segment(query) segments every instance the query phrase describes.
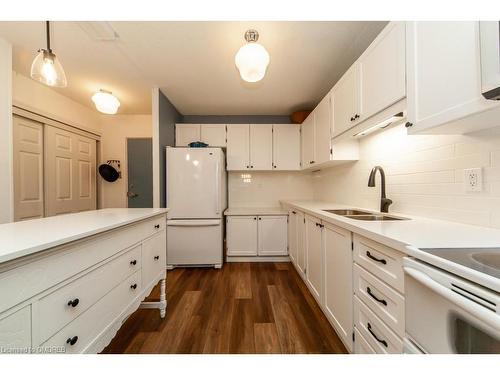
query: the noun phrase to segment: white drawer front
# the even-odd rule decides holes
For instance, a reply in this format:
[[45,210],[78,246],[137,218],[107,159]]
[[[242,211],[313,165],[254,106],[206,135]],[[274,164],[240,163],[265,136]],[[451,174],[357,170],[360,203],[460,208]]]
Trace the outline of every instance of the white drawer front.
[[39,335],[38,340],[34,344],[43,342],[56,332],[85,311],[103,296],[133,273],[141,268],[141,245],[136,246],[124,254],[64,286],[39,300],[37,319],[38,317]]
[[[31,346],[31,305],[29,305],[5,317],[0,320],[0,348],[5,349],[29,349]],[[6,353],[10,353],[7,350]]]
[[369,344],[377,353],[388,354],[400,354],[403,350],[403,343],[401,339],[383,323],[383,321],[379,318],[362,302],[356,297],[354,297],[354,316],[355,326]]
[[99,335],[108,325],[112,323],[129,304],[134,300],[141,290],[141,273],[138,271],[125,280],[90,308],[41,345],[43,347],[64,347],[66,353],[82,353]]
[[363,237],[355,234],[354,237],[354,258],[355,262],[400,292],[404,294],[404,274],[402,266],[403,254],[395,250]]
[[166,268],[166,231],[164,230],[143,242],[142,247],[142,279],[144,287],[147,287],[161,272],[165,272]]
[[355,354],[377,354],[377,353],[370,345],[360,333],[357,329],[354,329],[355,334],[354,351]]
[[359,298],[380,318],[392,329],[403,338],[405,331],[405,318],[404,320],[405,310],[404,297],[399,293],[378,279],[358,265],[354,264],[354,293]]

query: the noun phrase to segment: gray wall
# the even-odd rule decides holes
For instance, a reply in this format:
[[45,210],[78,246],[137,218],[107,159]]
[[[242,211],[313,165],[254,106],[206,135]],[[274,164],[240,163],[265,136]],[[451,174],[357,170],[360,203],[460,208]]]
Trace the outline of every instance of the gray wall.
[[181,122],[185,123],[202,124],[207,123],[218,124],[216,123],[225,124],[237,123],[248,124],[256,124],[263,123],[261,124],[284,123],[290,123],[289,116],[271,115],[184,115]]
[[166,168],[165,151],[165,146],[175,146],[175,123],[178,123],[182,121],[182,116],[163,93],[159,90],[159,134],[160,166],[160,207],[166,207],[166,198],[165,175]]

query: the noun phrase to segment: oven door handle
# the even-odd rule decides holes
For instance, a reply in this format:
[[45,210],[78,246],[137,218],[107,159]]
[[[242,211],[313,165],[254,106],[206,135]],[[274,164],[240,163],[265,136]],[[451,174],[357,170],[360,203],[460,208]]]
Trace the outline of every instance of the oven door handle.
[[406,273],[417,281],[461,308],[481,321],[488,325],[492,328],[500,332],[500,315],[497,314],[463,297],[437,282],[423,272],[407,266],[402,267]]

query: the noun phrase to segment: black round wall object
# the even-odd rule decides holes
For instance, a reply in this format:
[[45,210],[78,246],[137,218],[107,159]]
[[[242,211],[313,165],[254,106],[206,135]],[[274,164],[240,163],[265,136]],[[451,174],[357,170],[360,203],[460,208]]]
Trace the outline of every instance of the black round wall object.
[[112,166],[109,164],[101,164],[98,169],[100,174],[103,179],[109,182],[113,182],[117,180],[119,178],[119,174],[117,170]]

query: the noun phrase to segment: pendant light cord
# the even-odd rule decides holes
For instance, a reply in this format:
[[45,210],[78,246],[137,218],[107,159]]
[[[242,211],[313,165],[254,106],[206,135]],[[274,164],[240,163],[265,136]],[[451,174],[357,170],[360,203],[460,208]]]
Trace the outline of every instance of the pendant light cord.
[[50,52],[51,52],[50,39],[50,22],[48,21],[46,21],[46,29],[47,47],[47,51]]

